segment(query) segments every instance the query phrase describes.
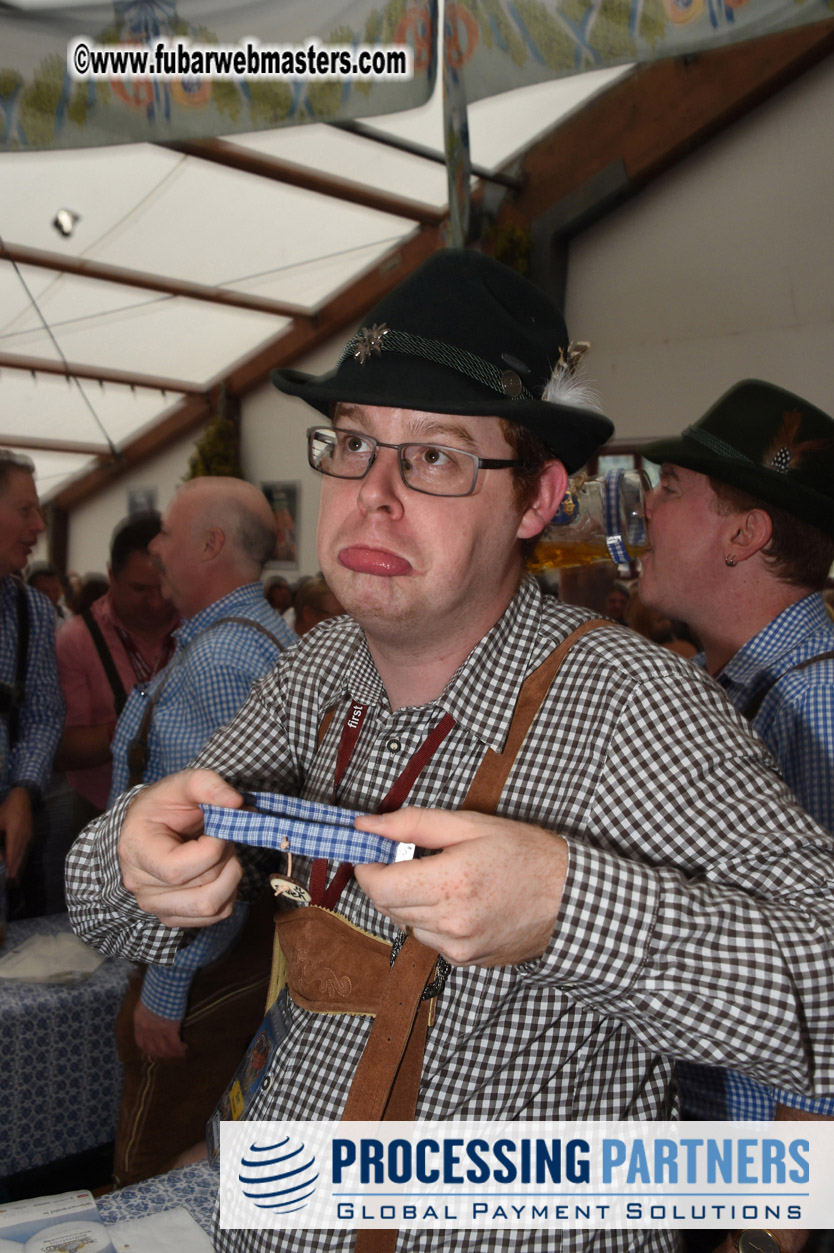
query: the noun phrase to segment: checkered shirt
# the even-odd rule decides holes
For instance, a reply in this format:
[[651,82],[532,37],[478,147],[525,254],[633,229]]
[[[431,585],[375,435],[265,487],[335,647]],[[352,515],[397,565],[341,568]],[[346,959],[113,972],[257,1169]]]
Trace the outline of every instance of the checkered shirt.
[[[287,648],[298,639],[266,601],[261,582],[241,586],[187,620],[174,632],[178,647],[168,666],[147,684],[134,687],[118,722],[112,745],[113,769],[110,804],[127,788],[129,773],[127,758],[129,742],[136,736],[148,701],[164,682],[164,689],[155,705],[148,735],[148,763],[143,777],[148,784],[185,767],[213,733],[230,721],[245,700],[253,683],[273,666],[280,650],[260,631],[239,623],[214,624],[224,617],[242,617],[261,623]],[[172,968],[149,968],[143,981],[141,1001],[159,1016],[179,1022],[185,1015],[190,987],[197,970],[226,952],[245,922],[246,911],[241,907],[229,918],[200,933],[188,946],[181,949]]]
[[248,916],[248,906],[243,902],[237,901],[230,917],[196,934],[192,941],[179,949],[173,963],[165,966],[148,965],[145,970],[140,997],[142,1003],[160,1017],[179,1022],[186,1016],[191,985],[200,968],[219,958],[231,945],[242,930]]
[[[752,723],[771,751],[791,789],[806,809],[830,832],[834,833],[834,659],[819,662],[798,671],[792,668],[812,657],[834,650],[834,627],[819,593],[794,603],[742,646],[717,678],[736,709],[742,710],[771,684]],[[778,1104],[834,1118],[834,1097],[813,1098],[764,1086],[747,1075],[681,1064],[677,1073],[685,1107],[690,1117],[741,1120],[771,1120]],[[703,655],[695,659],[703,666]]]
[[[832,841],[793,801],[759,743],[716,686],[695,667],[612,624],[585,635],[565,659],[517,758],[497,809],[501,815],[564,833],[571,852],[559,918],[544,956],[509,968],[454,968],[438,1002],[438,1019],[428,1036],[417,1117],[433,1119],[654,1119],[675,1116],[671,1056],[740,1066],[798,1090],[834,1086],[834,1026],[830,1013],[834,919]],[[230,727],[213,737],[197,760],[242,789],[272,790],[368,811],[378,807],[406,760],[447,711],[457,723],[415,783],[409,803],[459,809],[487,747],[502,750],[522,681],[588,613],[546,597],[527,579],[503,616],[473,650],[435,702],[392,712],[359,627],[348,617],[327,622],[287,655],[255,690]],[[360,1016],[309,1013],[292,1004],[289,1035],[249,1114],[253,1119],[338,1119],[371,1024]],[[69,855],[68,880],[73,925],[95,947],[145,960],[170,960],[181,936],[142,912],[121,884],[116,847],[127,799],[85,831]],[[528,1231],[513,1234],[445,1230],[443,1251],[672,1250],[678,1246],[675,1232]],[[313,1230],[288,1233],[215,1231],[219,1253],[348,1250],[353,1236]],[[338,906],[354,923],[392,942],[396,931],[352,881]],[[331,793],[343,719],[354,701],[370,706],[337,797]],[[427,1253],[440,1247],[438,1232],[400,1231],[397,1249]],[[241,847],[246,880],[283,858]],[[322,716],[332,706],[337,712],[318,752],[315,737]],[[297,858],[293,875],[303,877],[310,865]]]
[[[32,783],[45,793],[51,780],[53,760],[63,727],[65,709],[59,686],[55,650],[55,612],[51,602],[41,593],[27,587],[25,591],[29,610],[29,631],[26,669],[24,678],[25,698],[19,721],[19,736],[14,749],[10,751],[7,720],[0,717],[0,799],[16,784]],[[15,683],[17,650],[17,582],[9,576],[0,580],[0,682]]]

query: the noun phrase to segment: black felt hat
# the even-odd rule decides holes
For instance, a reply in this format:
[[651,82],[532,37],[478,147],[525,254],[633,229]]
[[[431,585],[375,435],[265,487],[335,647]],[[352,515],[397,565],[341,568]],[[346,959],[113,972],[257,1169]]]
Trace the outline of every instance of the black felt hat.
[[436,253],[367,313],[361,328],[349,341],[336,368],[318,377],[291,369],[275,369],[270,377],[279,390],[300,397],[327,416],[336,401],[437,413],[506,418],[534,432],[571,472],[580,468],[613,431],[612,422],[589,407],[541,399],[556,367],[570,358],[567,330],[559,310],[539,288],[511,269],[476,251],[447,250]]
[[725,393],[696,424],[685,429],[678,438],[657,441],[641,448],[641,453],[651,461],[671,463],[703,473],[738,488],[763,501],[778,507],[834,537],[834,419],[797,395],[762,380],[744,380]]

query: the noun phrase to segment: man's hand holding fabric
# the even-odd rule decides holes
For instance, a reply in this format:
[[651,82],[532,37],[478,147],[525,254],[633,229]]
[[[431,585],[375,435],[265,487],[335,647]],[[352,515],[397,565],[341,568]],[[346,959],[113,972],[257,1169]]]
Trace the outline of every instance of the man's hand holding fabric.
[[356,880],[378,909],[428,947],[436,948],[453,965],[501,966],[518,964],[541,956],[550,940],[557,919],[568,862],[568,846],[562,838],[540,827],[468,811],[449,811],[408,807],[389,814],[357,818],[357,827],[398,841],[415,843],[418,847],[441,850],[438,855],[388,866],[366,865],[355,867]]
[[119,843],[119,857],[124,885],[135,897],[142,910],[156,915],[165,926],[190,928],[210,925],[230,915],[242,871],[232,843],[203,835],[203,818],[199,803],[238,808],[243,803],[240,795],[213,771],[191,770],[177,773],[137,793],[127,813]]

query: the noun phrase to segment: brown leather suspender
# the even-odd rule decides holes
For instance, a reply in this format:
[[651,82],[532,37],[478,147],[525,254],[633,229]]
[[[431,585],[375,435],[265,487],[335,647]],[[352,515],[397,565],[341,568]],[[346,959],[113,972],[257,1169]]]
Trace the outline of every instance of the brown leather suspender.
[[520,691],[504,750],[500,754],[488,749],[471,785],[461,808],[487,814],[494,813],[518,753],[529,730],[566,655],[575,642],[590,631],[599,627],[614,625],[606,619],[589,619],[567,637],[525,680]]
[[[439,955],[408,936],[392,967],[366,1045],[356,1070],[342,1117],[342,1121],[412,1120],[415,1114],[426,1037],[433,1003],[422,999],[423,991]],[[488,749],[464,800],[462,809],[493,814],[522,744],[565,657],[575,642],[595,627],[612,625],[605,619],[589,619],[567,637],[523,683],[504,749],[500,754]],[[355,1253],[393,1253],[398,1233],[394,1230],[357,1230]]]

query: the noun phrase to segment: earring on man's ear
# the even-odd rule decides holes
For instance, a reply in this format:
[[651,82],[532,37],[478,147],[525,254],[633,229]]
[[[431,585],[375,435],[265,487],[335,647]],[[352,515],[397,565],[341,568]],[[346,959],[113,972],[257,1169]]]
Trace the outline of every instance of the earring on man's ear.
[[735,556],[731,554],[727,554],[724,558],[725,564],[728,567],[735,567],[737,563],[737,560]]

